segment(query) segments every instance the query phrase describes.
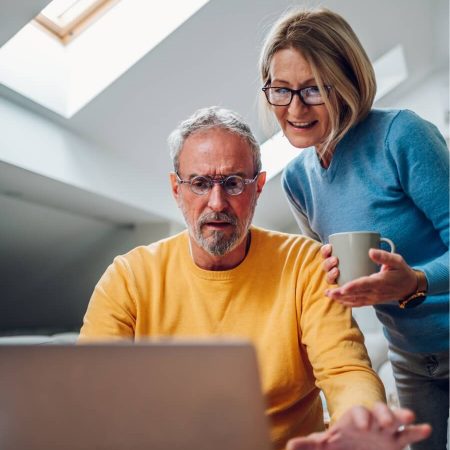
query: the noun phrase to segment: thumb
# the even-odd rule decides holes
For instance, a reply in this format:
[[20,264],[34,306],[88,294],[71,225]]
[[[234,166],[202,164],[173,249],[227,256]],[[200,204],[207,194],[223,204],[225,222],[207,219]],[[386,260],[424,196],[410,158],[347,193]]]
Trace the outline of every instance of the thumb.
[[394,268],[400,268],[404,266],[404,261],[400,254],[392,253],[379,249],[369,249],[369,256],[372,260],[374,262],[379,265],[385,265]]
[[322,450],[325,437],[325,433],[313,433],[307,436],[303,437],[298,437],[290,440],[286,446],[286,450]]
[[430,436],[432,429],[429,424],[422,424],[418,425],[412,425],[406,428],[401,433],[399,440],[399,444],[403,447],[410,444],[423,440]]

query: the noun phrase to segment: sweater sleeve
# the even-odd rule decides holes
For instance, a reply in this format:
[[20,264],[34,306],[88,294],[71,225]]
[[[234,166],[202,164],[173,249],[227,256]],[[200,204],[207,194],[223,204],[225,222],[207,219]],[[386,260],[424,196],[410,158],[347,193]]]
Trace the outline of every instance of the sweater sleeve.
[[324,393],[330,413],[332,422],[338,418],[351,407],[357,405],[361,405],[371,408],[375,402],[385,402],[385,394],[383,384],[371,367],[363,336],[351,315],[351,310],[326,297],[324,293],[328,285],[321,267],[322,259],[318,250],[319,246],[315,246],[315,251],[310,253],[306,259],[300,283],[301,300],[299,298],[300,316],[301,340],[306,349],[316,380],[316,384]]
[[[448,292],[449,282],[449,154],[444,138],[435,126],[419,117],[411,111],[400,111],[395,118],[387,135],[385,145],[396,166],[400,183],[404,191],[411,199],[416,206],[429,220],[438,234],[447,251],[423,265],[414,267],[425,272],[428,283],[428,293],[435,294]],[[426,243],[417,243],[411,245],[426,245]]]
[[97,284],[92,295],[83,321],[83,325],[80,331],[79,342],[85,342],[102,339],[121,339],[134,338],[134,333],[136,318],[136,310],[134,298],[134,284],[125,258],[121,256],[115,258],[114,262],[108,268]]
[[284,171],[282,179],[282,187],[285,193],[291,211],[297,223],[302,234],[320,242],[320,238],[317,233],[314,232],[310,225],[308,218],[306,214],[300,206],[298,202],[294,201],[294,197],[289,187],[288,176],[287,171]]

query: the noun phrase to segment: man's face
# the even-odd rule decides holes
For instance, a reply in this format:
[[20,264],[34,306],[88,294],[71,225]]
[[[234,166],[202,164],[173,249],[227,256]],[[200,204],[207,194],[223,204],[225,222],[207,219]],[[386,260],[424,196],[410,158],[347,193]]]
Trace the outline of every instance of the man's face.
[[[241,245],[245,246],[248,229],[251,223],[257,199],[265,182],[265,177],[262,173],[255,183],[247,184],[241,194],[233,196],[226,193],[222,185],[214,184],[210,191],[203,195],[199,195],[192,192],[188,184],[178,184],[175,175],[171,175],[171,183],[174,196],[183,213],[189,232],[192,244],[211,255],[218,256],[226,255]],[[196,176],[208,176],[212,178],[218,178],[233,175],[238,175],[246,179],[252,179],[255,175],[252,152],[247,142],[237,135],[218,128],[196,133],[188,137],[181,151],[179,161],[179,177],[184,180],[189,180]]]

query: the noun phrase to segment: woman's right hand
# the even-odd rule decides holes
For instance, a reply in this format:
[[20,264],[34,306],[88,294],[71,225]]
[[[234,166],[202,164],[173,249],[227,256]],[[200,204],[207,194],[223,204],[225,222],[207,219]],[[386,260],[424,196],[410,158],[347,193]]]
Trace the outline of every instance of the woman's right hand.
[[[328,289],[325,293],[326,296],[348,307],[355,307],[385,303],[390,302],[394,299],[401,299],[417,291],[418,283],[418,278],[414,271],[399,254],[392,253],[379,249],[369,249],[369,257],[374,263],[381,267],[380,271],[368,276],[364,276],[348,282],[339,287]],[[339,274],[338,264],[339,264],[338,258],[332,255],[332,247],[329,243],[321,247],[321,254],[324,259],[322,267],[326,274],[326,279],[329,284],[335,284]]]
[[339,274],[338,264],[339,264],[338,258],[332,255],[332,248],[331,244],[326,244],[321,247],[321,254],[324,259],[323,265],[323,269],[326,273],[326,279],[329,284],[335,284]]
[[426,439],[431,433],[431,427],[427,424],[413,424],[414,414],[411,410],[405,409],[392,410],[386,405],[378,403],[370,410],[360,406],[355,406],[346,411],[327,431],[311,434],[307,436],[291,439],[287,446],[287,450],[345,450],[349,449],[358,450],[402,450],[408,445]]

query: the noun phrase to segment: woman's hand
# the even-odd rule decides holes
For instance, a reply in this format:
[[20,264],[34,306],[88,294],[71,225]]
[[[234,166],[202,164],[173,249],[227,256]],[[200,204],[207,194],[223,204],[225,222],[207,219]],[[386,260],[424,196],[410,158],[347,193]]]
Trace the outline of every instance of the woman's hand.
[[407,445],[427,438],[431,432],[431,428],[428,424],[412,425],[415,416],[412,411],[405,409],[392,410],[384,404],[378,403],[370,410],[363,407],[356,406],[350,409],[326,432],[312,434],[305,437],[292,439],[288,442],[287,450],[400,450]]
[[338,276],[339,276],[338,262],[338,258],[332,255],[332,248],[331,244],[326,244],[321,247],[321,254],[324,259],[323,265],[323,269],[326,273],[326,279],[329,284],[335,284]]
[[[346,306],[354,307],[384,303],[401,299],[413,293],[417,288],[417,277],[414,271],[410,268],[401,255],[377,249],[369,249],[369,256],[377,265],[381,265],[380,272],[351,281],[338,288],[326,290],[326,295],[330,298]],[[327,281],[334,284],[339,274],[338,267],[338,261],[336,257],[331,256],[331,245],[327,244],[322,247],[321,251],[322,255],[325,259],[323,267],[327,274]]]

